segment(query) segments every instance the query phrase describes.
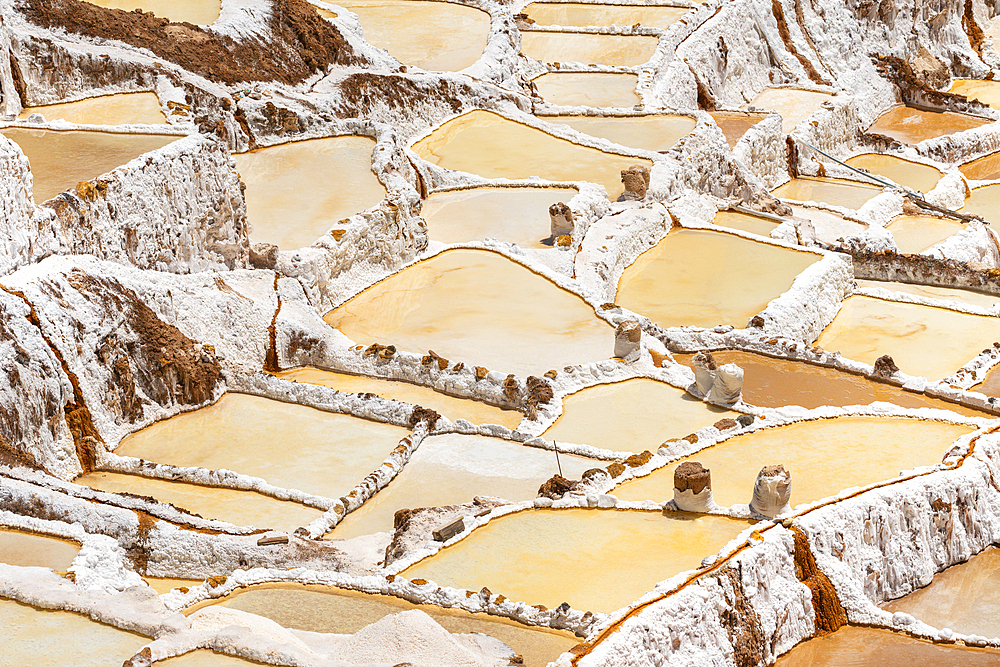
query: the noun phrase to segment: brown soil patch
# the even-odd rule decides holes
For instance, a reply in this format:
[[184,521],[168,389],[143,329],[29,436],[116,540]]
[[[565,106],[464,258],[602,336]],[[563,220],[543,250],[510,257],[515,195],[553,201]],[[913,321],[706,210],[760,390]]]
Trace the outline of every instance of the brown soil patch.
[[829,635],[848,623],[847,615],[840,602],[836,591],[829,579],[818,567],[810,548],[806,535],[798,528],[792,527],[795,551],[794,556],[797,578],[808,587],[812,593],[812,602],[815,613],[815,636]]

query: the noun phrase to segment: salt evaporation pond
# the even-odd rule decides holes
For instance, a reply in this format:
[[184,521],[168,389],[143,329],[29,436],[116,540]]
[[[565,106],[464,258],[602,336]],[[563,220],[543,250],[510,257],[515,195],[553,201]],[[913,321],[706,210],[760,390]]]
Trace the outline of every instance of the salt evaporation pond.
[[694,129],[696,121],[688,116],[664,115],[624,116],[596,116],[562,115],[560,116],[540,116],[544,121],[566,125],[580,132],[605,139],[624,146],[658,152],[666,151]]
[[1000,652],[949,645],[940,645],[912,638],[904,634],[880,629],[851,626],[845,626],[831,635],[810,639],[798,645],[775,663],[775,667],[897,667],[995,667],[1000,664]]
[[[907,408],[933,408],[950,410],[962,415],[984,417],[985,413],[953,403],[929,397],[921,393],[908,391],[890,384],[871,380],[861,375],[800,361],[794,361],[736,350],[712,351],[717,364],[735,363],[744,369],[743,400],[750,405],[775,408],[790,405],[796,405],[810,409],[831,405],[836,406],[867,405],[876,401],[886,402]],[[676,361],[691,366],[694,354],[674,354]]]
[[421,215],[427,223],[430,238],[447,243],[462,243],[492,238],[516,244],[525,248],[544,248],[542,241],[549,238],[551,229],[548,207],[559,202],[568,203],[578,192],[572,188],[517,187],[465,189],[433,193],[424,202]]
[[28,159],[33,177],[33,196],[36,203],[44,202],[65,191],[73,189],[81,182],[93,179],[145,153],[162,147],[180,138],[176,136],[148,134],[124,134],[84,131],[57,131],[15,128],[7,128],[2,131],[3,135],[17,143]]
[[47,121],[62,120],[71,123],[99,125],[138,124],[166,124],[166,118],[162,111],[158,97],[153,92],[138,92],[94,97],[76,101],[26,108],[19,115],[19,119],[27,119],[32,113],[41,113]]
[[1000,109],[1000,82],[994,81],[971,79],[953,79],[949,92],[964,95],[971,99],[975,99],[983,103],[996,109]]
[[[307,525],[322,514],[322,510],[287,501],[283,501],[251,491],[244,491],[150,478],[134,475],[99,471],[85,474],[77,478],[74,482],[102,491],[114,493],[130,493],[142,496],[147,496],[210,519],[225,521],[238,526],[253,526],[259,528],[271,528],[291,532],[301,526]],[[191,444],[205,443],[207,439],[203,434]],[[364,473],[355,481],[360,481]]]
[[551,441],[587,444],[616,451],[625,450],[640,452],[647,449],[653,451],[666,440],[682,437],[727,417],[736,417],[731,411],[706,403],[669,384],[649,379],[639,378],[616,383],[586,388],[564,398],[563,414],[541,437]]
[[939,112],[923,110],[905,106],[897,106],[880,116],[866,132],[884,135],[906,144],[915,144],[927,140],[982,126],[991,122],[987,119],[951,112]]
[[578,480],[584,471],[598,467],[605,462],[562,453],[557,464],[555,452],[499,439],[473,435],[447,434],[426,438],[402,471],[390,484],[344,518],[327,537],[335,539],[345,539],[373,533],[393,530],[395,511],[406,508],[437,507],[471,502],[476,495],[500,497],[514,502],[536,498],[540,485],[559,472],[559,464],[565,477]]
[[715,553],[752,524],[726,517],[690,514],[590,509],[567,509],[559,510],[528,510],[497,518],[455,544],[403,571],[403,577],[432,581],[440,585],[476,591],[484,586],[513,600],[555,608],[566,601],[573,609],[606,612],[622,608],[654,588],[656,584],[681,572],[699,567],[704,558]]
[[219,17],[221,8],[221,0],[86,0],[91,3],[100,6],[130,12],[137,8],[145,12],[150,12],[161,18],[165,18],[174,22],[188,22],[197,25],[210,25]]
[[721,210],[714,216],[713,223],[720,226],[743,231],[766,237],[770,237],[771,232],[781,223],[777,219],[730,210]]
[[564,63],[571,62],[587,64],[600,64],[612,66],[631,67],[641,65],[649,61],[656,49],[658,42],[657,37],[632,35],[613,35],[593,33],[579,33],[521,30],[522,52],[527,56],[543,63]]
[[757,95],[746,107],[777,112],[782,116],[782,132],[786,134],[790,132],[803,120],[814,112],[826,101],[834,97],[829,93],[789,88],[767,88]]
[[882,188],[845,180],[829,178],[797,177],[772,191],[773,195],[778,198],[805,202],[810,201],[840,206],[851,209],[857,209],[864,205],[870,199],[881,193]]
[[74,543],[42,535],[14,530],[0,529],[0,562],[8,565],[24,567],[44,567],[60,571],[66,571],[79,551],[80,546]]
[[856,278],[855,282],[860,287],[877,287],[898,292],[935,299],[956,301],[962,303],[979,306],[985,308],[991,308],[1000,302],[1000,296],[971,290],[930,285],[885,281],[868,280]]
[[203,580],[157,577],[147,576],[143,577],[144,581],[159,594],[169,593],[171,590],[183,588],[191,589],[201,584]]
[[626,27],[638,24],[647,27],[666,29],[691,10],[687,7],[657,6],[640,6],[562,2],[537,2],[526,5],[522,12],[539,25],[550,26],[580,27],[595,26],[619,26]]
[[753,114],[745,112],[735,111],[718,111],[709,113],[722,131],[730,147],[733,148],[748,130],[766,117],[766,114]]
[[962,213],[978,215],[988,221],[996,224],[1000,224],[1000,216],[998,212],[1000,205],[1000,185],[989,185],[987,186],[979,187],[972,190],[970,195],[961,209],[958,210]]
[[341,391],[359,394],[372,393],[385,398],[406,402],[435,410],[450,420],[465,419],[475,424],[498,424],[513,429],[519,424],[523,416],[520,411],[504,409],[479,401],[452,396],[427,387],[406,382],[340,373],[313,368],[296,368],[276,373],[277,377],[291,381],[327,386]]
[[[471,613],[457,609],[446,609],[429,605],[417,605],[395,597],[360,593],[330,587],[289,584],[266,584],[238,590],[215,603],[268,618],[287,628],[333,634],[352,634],[390,614],[416,609],[422,610],[451,633],[484,633],[502,641],[523,657],[525,667],[543,667],[579,642],[571,633],[543,628],[525,626],[505,618]],[[187,614],[201,606],[192,608]]]
[[3,659],[7,665],[22,665],[34,667],[67,667],[67,648],[71,648],[71,667],[105,667],[122,664],[152,640],[142,636],[91,620],[87,617],[72,612],[41,610],[12,600],[0,598],[0,634],[4,639]]
[[[941,308],[889,301],[863,296],[853,296],[844,301],[838,314],[814,343],[828,351],[839,351],[846,358],[871,364],[882,355],[888,354],[903,372],[933,380],[950,376],[996,339],[1000,333],[1000,319],[963,313]],[[955,336],[956,331],[962,332],[962,336]]]
[[641,99],[635,92],[639,76],[630,73],[574,72],[551,72],[542,75],[533,80],[541,97],[547,102],[558,105],[569,106],[610,107],[632,107],[641,103]]
[[452,363],[462,362],[524,377],[567,365],[609,359],[614,349],[614,332],[581,298],[499,254],[475,250],[452,250],[422,261],[373,286],[326,315],[325,320],[357,343],[367,346],[374,342],[419,354],[431,350]]
[[818,255],[753,241],[728,233],[688,229],[673,229],[653,248],[643,253],[621,276],[616,300],[617,304],[646,316],[662,326],[690,326],[713,327],[724,323],[741,327],[772,300],[788,290],[796,276],[819,259]]
[[962,230],[964,225],[955,219],[925,215],[911,216],[906,215],[895,218],[886,227],[891,233],[900,252],[906,254],[920,253],[952,236]]
[[623,191],[620,172],[636,164],[652,167],[650,160],[610,153],[579,145],[491,112],[477,109],[447,121],[413,146],[414,152],[427,161],[449,169],[465,171],[489,178],[525,179],[534,176],[553,181],[588,181],[603,185],[613,200]]
[[780,464],[791,474],[791,507],[812,502],[834,495],[847,488],[867,485],[894,478],[903,470],[939,464],[958,436],[974,431],[973,427],[918,419],[866,417],[842,417],[802,422],[740,435],[696,453],[639,479],[626,482],[611,492],[621,499],[663,502],[673,498],[674,469],[683,461],[697,461],[710,470],[714,500],[721,506],[750,503],[758,473],[764,466]]
[[943,174],[934,167],[903,159],[892,155],[872,154],[863,154],[847,159],[846,163],[851,166],[888,179],[895,183],[909,188],[918,192],[926,193],[933,189]]
[[491,24],[488,12],[454,3],[417,0],[342,0],[335,4],[357,14],[361,23],[365,40],[375,46],[385,49],[402,64],[432,71],[459,71],[474,64],[484,51]]
[[959,167],[960,172],[970,180],[995,180],[1000,179],[1000,152],[993,153],[969,162]]
[[251,667],[260,663],[246,661],[242,659],[208,650],[203,649],[189,652],[185,654],[154,663],[157,667]]
[[347,493],[368,474],[380,466],[383,460],[410,431],[405,428],[250,395],[227,393],[215,404],[156,423],[127,437],[115,451],[120,455],[179,466],[226,469],[263,478],[276,486],[337,498]]
[[886,611],[907,613],[935,628],[948,628],[958,633],[969,635],[978,635],[991,638],[1000,636],[1000,602],[995,595],[1000,579],[1000,551],[995,547],[991,547],[966,562],[954,565],[936,574],[929,585],[883,606]]
[[273,243],[282,249],[297,249],[312,244],[340,220],[377,205],[385,195],[385,188],[372,172],[372,152],[376,143],[371,138],[356,136],[340,136],[289,143],[235,155],[238,170],[246,188],[247,217],[251,225],[250,236],[253,242]]
[[1000,397],[1000,367],[993,367],[985,376],[980,383],[972,387],[970,391],[980,392],[988,396]]

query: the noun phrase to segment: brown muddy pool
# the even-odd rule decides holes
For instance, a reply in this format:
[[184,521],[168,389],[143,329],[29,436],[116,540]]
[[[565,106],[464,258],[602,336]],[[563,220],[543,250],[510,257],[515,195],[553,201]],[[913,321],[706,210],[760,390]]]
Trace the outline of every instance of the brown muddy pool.
[[41,113],[47,121],[64,120],[71,123],[101,125],[136,124],[166,124],[166,119],[162,112],[159,100],[155,93],[147,92],[117,94],[97,97],[70,102],[25,108],[18,117],[25,120],[33,113]]
[[884,135],[906,144],[916,144],[923,141],[982,126],[992,121],[987,119],[951,112],[941,112],[927,111],[905,106],[898,106],[882,114],[866,132]]
[[666,151],[694,129],[696,122],[693,118],[685,116],[658,115],[611,117],[568,115],[560,116],[539,116],[544,121],[566,125],[583,133],[602,138],[624,146],[657,152]]
[[637,75],[628,73],[574,72],[549,72],[533,80],[541,97],[549,103],[565,106],[611,107],[632,107],[641,103],[641,98],[635,93],[638,80]]
[[658,42],[657,38],[651,36],[537,31],[523,30],[521,34],[522,42],[522,52],[530,58],[545,63],[557,63],[576,62],[586,64],[600,64],[612,66],[633,67],[644,64],[649,61],[656,49]]
[[994,667],[1000,664],[1000,652],[949,645],[940,645],[911,638],[903,634],[880,629],[851,626],[847,626],[825,637],[811,639],[798,645],[775,663],[776,667]]
[[858,209],[871,199],[882,192],[882,188],[844,180],[829,178],[797,177],[772,191],[775,197],[805,202],[810,201],[845,207],[851,209]]
[[9,529],[0,529],[0,563],[24,567],[44,567],[59,571],[66,571],[79,551],[81,545],[71,542],[38,534]]
[[885,178],[918,192],[926,193],[933,189],[942,175],[939,170],[931,166],[910,161],[890,155],[872,154],[863,154],[847,159],[846,163],[851,166]]

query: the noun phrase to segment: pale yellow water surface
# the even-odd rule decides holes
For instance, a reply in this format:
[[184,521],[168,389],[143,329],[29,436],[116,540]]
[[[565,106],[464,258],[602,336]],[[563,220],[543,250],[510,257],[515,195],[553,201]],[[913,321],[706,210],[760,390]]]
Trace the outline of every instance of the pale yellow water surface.
[[273,584],[240,589],[219,601],[221,605],[266,617],[287,628],[334,634],[352,634],[390,614],[416,609],[424,611],[451,633],[484,633],[502,641],[523,657],[525,667],[543,667],[580,641],[568,632],[525,626],[505,618],[427,605],[417,605],[395,597],[360,593],[328,587]]
[[453,364],[459,361],[525,377],[530,374],[540,375],[550,369],[609,358],[613,352],[614,331],[583,300],[542,277],[496,253],[472,250],[452,250],[425,260],[373,286],[326,315],[325,320],[359,344],[393,344],[399,349],[414,352],[433,350]]
[[914,639],[904,634],[880,629],[850,626],[846,626],[830,635],[805,641],[777,660],[775,667],[995,667],[1000,664],[1000,652],[949,645],[937,645],[931,642]]
[[888,179],[899,185],[908,187],[915,191],[926,193],[933,189],[942,175],[939,170],[931,166],[914,162],[890,155],[872,154],[863,154],[847,159],[846,163],[854,167]]
[[152,640],[145,637],[90,620],[88,617],[70,612],[42,610],[7,599],[0,599],[0,634],[4,639],[2,664],[13,666],[48,667],[103,667],[122,664]]
[[895,219],[886,226],[892,234],[895,242],[900,251],[905,254],[919,253],[943,241],[963,229],[963,224],[956,219],[941,217],[920,215],[916,216],[903,215]]
[[1000,152],[990,154],[972,161],[960,166],[959,169],[966,178],[973,180],[993,180],[1000,179]]
[[641,103],[641,99],[635,92],[638,80],[636,74],[591,72],[580,73],[570,72],[551,72],[534,79],[539,95],[546,101],[553,104],[567,106],[612,107],[632,107]]
[[828,93],[787,88],[767,88],[757,95],[747,106],[759,109],[778,112],[782,117],[782,132],[788,134],[803,120],[819,108],[823,102],[833,97]]
[[604,138],[620,145],[654,151],[667,151],[682,137],[691,132],[697,123],[694,119],[686,116],[658,115],[613,117],[577,116],[562,115],[564,116],[543,116],[542,119],[548,122],[563,124],[589,135]]
[[742,328],[750,318],[762,310],[770,301],[789,289],[795,277],[810,265],[819,260],[819,256],[752,241],[728,233],[676,228],[654,247],[641,255],[623,274],[620,280],[616,303],[648,317],[662,326],[692,326],[709,327],[727,323]]
[[735,229],[760,235],[766,237],[770,237],[770,234],[780,223],[774,219],[761,216],[744,213],[738,211],[725,210],[717,212],[713,220],[714,224],[725,227]]
[[951,629],[961,634],[975,634],[991,638],[1000,635],[1000,601],[994,594],[1000,584],[1000,551],[995,547],[991,547],[966,562],[955,565],[935,575],[931,584],[910,594],[884,605],[884,609],[891,612],[905,612],[934,627]]
[[632,67],[644,64],[649,61],[655,51],[658,41],[656,37],[635,35],[614,35],[587,33],[553,32],[531,31],[525,30],[521,32],[522,42],[522,52],[527,56],[544,63],[554,63],[577,62],[585,64],[600,64],[612,66]]
[[812,201],[841,206],[852,209],[858,209],[869,200],[882,192],[882,188],[844,180],[828,178],[798,177],[772,191],[775,197],[800,201]]
[[385,190],[372,171],[372,153],[375,143],[370,137],[342,136],[288,143],[234,156],[242,179],[246,186],[247,215],[251,225],[251,241],[272,243],[283,249],[297,249],[312,244],[340,220],[376,205],[384,198]]
[[735,413],[700,401],[682,390],[665,383],[649,379],[633,379],[622,382],[583,389],[565,398],[563,415],[541,436],[548,440],[588,444],[617,451],[655,451],[660,444],[669,439],[682,437],[726,417],[736,417]]
[[190,589],[198,586],[204,581],[202,580],[171,578],[144,576],[144,581],[159,594],[165,594],[175,589],[186,588]]
[[159,100],[154,92],[138,92],[95,97],[77,101],[25,108],[18,117],[25,120],[33,113],[41,113],[47,121],[62,120],[72,123],[100,125],[135,124],[166,124],[166,119],[162,112]]
[[636,25],[666,29],[691,10],[686,7],[610,5],[566,2],[535,2],[526,6],[522,11],[539,25],[552,25],[572,27],[601,26],[620,26],[624,27]]
[[29,160],[33,179],[33,195],[36,203],[44,202],[65,191],[75,188],[80,182],[93,179],[145,153],[162,147],[178,139],[178,136],[134,134],[122,134],[82,131],[56,131],[14,128],[7,128],[1,133],[16,143]]
[[734,111],[718,111],[709,113],[722,131],[730,147],[733,148],[748,130],[766,117],[764,114],[752,114],[744,112]]
[[[250,491],[243,491],[162,480],[112,472],[92,472],[77,478],[75,482],[98,490],[115,493],[130,493],[143,496],[149,496],[209,519],[223,520],[238,526],[254,526],[260,528],[272,528],[290,532],[301,526],[307,525],[322,514],[321,510],[292,502],[282,501]],[[202,439],[191,443],[195,445],[206,440]]]
[[964,206],[958,210],[962,213],[979,215],[986,220],[995,224],[1000,224],[1000,189],[1000,185],[989,185],[973,189]]
[[939,112],[927,111],[905,106],[898,106],[881,115],[866,132],[886,135],[905,144],[916,144],[924,140],[935,138],[978,127],[988,124],[990,120],[952,112]]
[[548,207],[558,202],[568,203],[578,192],[572,188],[551,188],[518,187],[514,188],[476,188],[434,193],[425,200],[421,213],[428,226],[430,238],[447,243],[459,243],[494,238],[528,248],[545,248],[541,240],[549,238],[551,229]]
[[964,95],[971,99],[975,99],[983,103],[996,109],[1000,109],[1000,82],[974,79],[953,79],[952,85],[949,92]]
[[967,314],[941,308],[894,302],[862,296],[853,296],[844,301],[840,311],[831,324],[827,326],[815,343],[824,349],[841,352],[844,357],[871,364],[880,356],[888,353],[903,372],[935,380],[950,376],[1000,336],[1000,319]]
[[79,545],[71,542],[42,535],[14,530],[0,529],[0,563],[24,567],[46,567],[54,570],[63,571],[67,570],[80,549]]
[[973,427],[913,419],[894,419],[871,417],[843,417],[797,423],[738,436],[683,459],[642,478],[624,483],[612,492],[621,499],[665,501],[673,498],[673,473],[678,464],[684,461],[697,461],[711,470],[713,497],[720,506],[750,503],[757,475],[764,466],[780,464],[792,475],[791,507],[832,496],[847,488],[866,485],[894,478],[903,470],[939,464],[958,436],[974,431]]
[[446,122],[413,146],[413,150],[423,159],[446,168],[478,174],[487,178],[501,178],[522,179],[534,176],[553,181],[588,181],[603,185],[613,200],[623,191],[620,172],[636,164],[652,167],[652,161],[609,153],[576,144],[488,111],[474,110]]
[[503,409],[480,401],[455,397],[426,387],[407,382],[353,375],[311,368],[297,368],[276,373],[277,377],[292,381],[321,385],[352,393],[373,393],[384,398],[399,400],[432,409],[453,421],[461,418],[476,424],[499,424],[511,429],[517,426],[524,415],[520,411]]
[[210,469],[224,468],[264,478],[271,484],[335,498],[346,494],[367,475],[380,466],[383,460],[410,431],[404,428],[245,394],[227,393],[215,404],[159,422],[127,437],[115,453],[178,466],[198,466]]
[[406,508],[437,507],[470,502],[476,495],[495,496],[514,501],[530,500],[536,497],[540,486],[560,470],[568,479],[580,479],[584,471],[600,466],[606,462],[560,453],[558,465],[554,452],[491,437],[455,434],[446,434],[425,439],[400,474],[386,487],[345,518],[327,537],[342,539],[373,533],[393,530],[395,511]]
[[158,17],[168,19],[175,22],[187,22],[199,25],[210,25],[220,16],[221,0],[86,0],[96,5],[130,12],[137,8],[147,12],[152,12]]
[[260,663],[252,662],[224,654],[208,650],[196,650],[185,654],[154,663],[158,666],[169,667],[251,667]]
[[972,387],[971,391],[979,392],[988,395],[986,396],[1000,397],[1000,367],[994,367],[985,375],[980,383]]
[[417,0],[345,0],[335,3],[359,15],[365,40],[375,46],[385,49],[401,63],[433,71],[456,71],[464,69],[477,61],[485,48],[490,28],[490,15],[484,11],[455,3]]
[[529,510],[495,519],[468,537],[403,571],[403,576],[428,580],[443,585],[477,591],[485,586],[512,599],[554,608],[564,602],[579,610],[610,612],[625,606],[654,588],[656,584],[681,572],[699,567],[702,560],[720,549],[751,523],[718,516],[590,509]]
[[862,287],[880,287],[884,289],[937,299],[944,299],[989,308],[1000,302],[1000,296],[963,289],[916,284],[897,282],[856,279],[856,283]]

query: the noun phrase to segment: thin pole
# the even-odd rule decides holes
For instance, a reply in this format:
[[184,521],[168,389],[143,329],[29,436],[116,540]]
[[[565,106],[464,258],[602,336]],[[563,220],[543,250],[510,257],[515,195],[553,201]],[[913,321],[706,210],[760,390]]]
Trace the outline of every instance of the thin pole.
[[561,467],[561,463],[559,458],[559,454],[557,444],[554,440],[553,442],[559,474],[562,478],[563,474]]

